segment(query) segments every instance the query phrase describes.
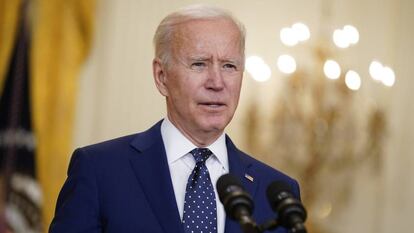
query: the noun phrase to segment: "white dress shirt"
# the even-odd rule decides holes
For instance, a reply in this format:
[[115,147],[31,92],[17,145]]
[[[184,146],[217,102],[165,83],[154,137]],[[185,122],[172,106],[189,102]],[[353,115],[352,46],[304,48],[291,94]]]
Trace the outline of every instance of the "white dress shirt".
[[[197,147],[178,130],[166,117],[161,125],[161,133],[166,151],[167,158],[177,205],[181,219],[183,216],[184,202],[187,182],[190,175],[195,166],[195,161],[190,152]],[[216,188],[216,183],[218,178],[229,171],[227,148],[225,141],[225,134],[223,133],[217,140],[210,145],[206,147],[212,151],[212,156],[205,162],[208,169],[216,197],[217,215],[217,233],[224,233],[225,223],[225,213],[224,208],[219,199]]]

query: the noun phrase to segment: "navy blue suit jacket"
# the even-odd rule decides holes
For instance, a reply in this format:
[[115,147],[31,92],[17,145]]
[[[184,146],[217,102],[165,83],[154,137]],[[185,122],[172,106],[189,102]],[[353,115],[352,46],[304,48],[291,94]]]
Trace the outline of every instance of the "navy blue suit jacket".
[[[160,129],[161,122],[159,122],[150,129],[144,132],[100,143],[75,150],[69,166],[67,179],[58,197],[55,215],[49,229],[49,233],[177,233],[184,233],[177,206]],[[282,180],[291,185],[295,195],[299,198],[299,188],[296,181],[276,170],[256,160],[237,149],[230,139],[226,136],[230,173],[237,176],[241,181],[245,189],[250,193],[254,200],[255,208],[253,216],[259,224],[267,220],[275,217],[266,199],[265,190],[272,181]],[[239,224],[227,218],[225,224],[225,233],[231,233],[241,232]],[[246,173],[254,178],[252,182],[245,177]],[[287,231],[281,228],[274,232],[281,233]]]

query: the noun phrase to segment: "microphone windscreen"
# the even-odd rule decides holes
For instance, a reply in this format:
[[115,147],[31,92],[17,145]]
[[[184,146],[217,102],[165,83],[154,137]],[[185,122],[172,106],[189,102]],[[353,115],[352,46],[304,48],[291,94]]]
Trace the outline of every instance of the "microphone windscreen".
[[279,205],[281,201],[288,197],[292,197],[291,191],[291,187],[286,183],[282,181],[274,181],[268,186],[266,194],[269,201],[273,210],[277,211],[276,210]]
[[220,201],[221,201],[222,203],[229,193],[234,190],[229,190],[229,188],[233,189],[236,188],[240,188],[240,190],[242,190],[242,186],[240,181],[234,176],[230,174],[225,174],[218,179],[216,186]]
[[244,217],[250,218],[250,216],[253,212],[254,206],[252,199],[248,193],[244,189],[241,183],[238,178],[234,176],[229,174],[225,174],[219,178],[216,185],[219,198],[225,209],[227,215],[232,219],[239,221]]

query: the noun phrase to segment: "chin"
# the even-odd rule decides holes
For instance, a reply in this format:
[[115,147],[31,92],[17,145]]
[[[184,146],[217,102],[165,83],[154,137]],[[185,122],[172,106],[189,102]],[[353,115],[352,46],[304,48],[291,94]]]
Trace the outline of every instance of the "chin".
[[207,131],[210,132],[216,131],[219,132],[223,131],[227,125],[228,125],[229,121],[225,119],[207,119],[207,120],[203,122],[202,127],[203,128]]

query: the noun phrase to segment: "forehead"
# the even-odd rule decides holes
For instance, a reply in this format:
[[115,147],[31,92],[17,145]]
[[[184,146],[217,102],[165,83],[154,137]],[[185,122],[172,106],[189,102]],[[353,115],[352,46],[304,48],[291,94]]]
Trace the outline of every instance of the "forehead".
[[173,35],[172,44],[176,53],[185,50],[207,50],[211,49],[220,50],[228,50],[228,52],[236,52],[241,53],[240,39],[241,37],[239,29],[235,23],[228,19],[218,18],[220,19],[198,19],[186,21],[176,26]]
[[178,34],[189,34],[186,32],[200,31],[204,31],[199,29],[212,30],[217,32],[220,31],[229,31],[233,32],[237,34],[239,33],[237,26],[234,22],[229,19],[225,18],[212,18],[210,19],[192,19],[186,20],[181,23],[177,25],[177,30],[176,30]]

